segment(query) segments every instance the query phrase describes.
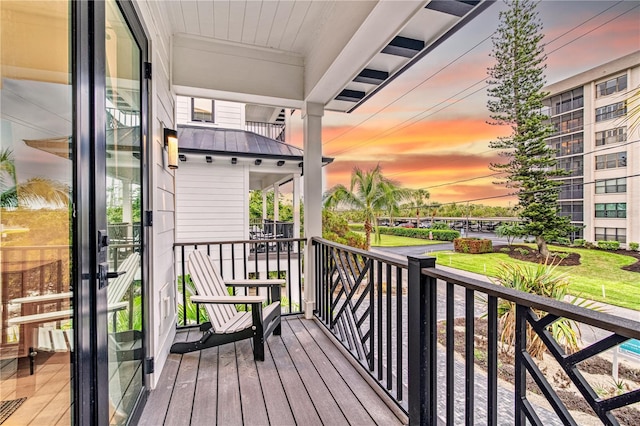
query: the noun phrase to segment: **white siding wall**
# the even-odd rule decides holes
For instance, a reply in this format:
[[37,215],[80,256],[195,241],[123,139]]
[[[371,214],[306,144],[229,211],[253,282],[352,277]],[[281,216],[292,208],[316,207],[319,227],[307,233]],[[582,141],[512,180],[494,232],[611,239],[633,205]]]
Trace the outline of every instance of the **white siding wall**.
[[175,279],[173,245],[175,238],[175,190],[174,173],[164,166],[163,143],[163,127],[174,128],[175,104],[175,96],[171,89],[171,67],[169,62],[170,54],[171,36],[167,29],[171,28],[165,3],[152,1],[140,0],[134,4],[150,39],[149,44],[150,48],[149,59],[152,63],[153,73],[150,85],[150,94],[149,105],[151,117],[149,123],[150,134],[148,171],[150,191],[149,200],[153,213],[153,225],[150,229],[147,250],[148,254],[149,272],[148,284],[149,292],[150,323],[147,330],[150,340],[150,354],[155,360],[155,372],[149,376],[149,387],[154,388],[161,373],[175,335],[176,314],[175,301]]
[[192,161],[181,163],[176,175],[177,237],[178,242],[204,242],[238,240],[248,238],[248,197],[249,191],[248,166],[239,164],[230,165]]
[[195,122],[190,120],[192,116],[191,109],[191,97],[178,96],[176,106],[176,124],[189,124],[201,126],[207,126],[232,129],[239,129],[243,130],[245,127],[245,104],[241,103],[216,100],[214,106],[214,117],[215,123]]

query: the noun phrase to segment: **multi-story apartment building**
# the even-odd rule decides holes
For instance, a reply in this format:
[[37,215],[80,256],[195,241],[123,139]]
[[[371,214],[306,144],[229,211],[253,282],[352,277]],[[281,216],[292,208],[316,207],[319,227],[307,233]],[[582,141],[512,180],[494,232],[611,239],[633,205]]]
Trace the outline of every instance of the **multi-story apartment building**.
[[632,116],[632,110],[639,108],[637,94],[640,89],[640,50],[550,85],[543,89],[550,93],[544,102],[554,131],[547,141],[548,145],[556,151],[557,167],[566,170],[559,198],[561,214],[570,217],[573,224],[584,227],[574,234],[573,238],[583,238],[588,241],[615,240],[625,245],[630,242],[640,242],[640,127],[637,123],[638,116]]

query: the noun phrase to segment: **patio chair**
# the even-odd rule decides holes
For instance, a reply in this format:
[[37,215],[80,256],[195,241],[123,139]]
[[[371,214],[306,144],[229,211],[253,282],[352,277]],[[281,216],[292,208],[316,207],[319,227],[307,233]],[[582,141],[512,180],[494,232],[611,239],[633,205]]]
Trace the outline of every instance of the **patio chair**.
[[[191,302],[204,304],[209,320],[200,327],[204,333],[198,341],[174,343],[171,348],[171,353],[182,354],[249,338],[253,338],[254,360],[264,361],[264,340],[271,334],[280,335],[281,330],[280,317],[281,313],[280,300],[280,288],[286,281],[282,279],[257,280],[259,279],[224,281],[220,275],[211,258],[201,251],[195,251],[190,254],[188,269],[198,294],[191,296]],[[248,288],[253,287],[269,287],[271,291],[271,303],[263,308],[262,303],[266,301],[266,296],[230,296],[227,286]],[[251,306],[251,311],[240,311],[236,310],[236,304],[245,304]]]

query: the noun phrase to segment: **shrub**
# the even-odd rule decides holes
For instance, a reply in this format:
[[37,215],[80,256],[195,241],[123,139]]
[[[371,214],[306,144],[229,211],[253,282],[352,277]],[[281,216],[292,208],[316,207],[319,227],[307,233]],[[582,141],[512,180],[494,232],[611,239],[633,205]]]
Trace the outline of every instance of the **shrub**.
[[510,253],[511,250],[508,248],[504,247],[500,249],[500,251],[506,253]]
[[596,247],[592,242],[586,241],[585,240],[584,246],[585,248],[592,249]]
[[454,241],[454,251],[457,252],[474,254],[489,253],[493,251],[492,244],[491,240],[486,239],[470,238],[455,238]]
[[522,237],[525,233],[524,229],[521,225],[516,223],[517,224],[506,224],[499,226],[495,229],[496,236],[506,238],[509,246],[511,245],[515,238]]
[[579,247],[583,247],[585,244],[585,240],[583,239],[575,239],[573,243],[573,245]]
[[597,241],[597,244],[598,248],[606,250],[615,250],[619,249],[620,245],[621,244],[617,241]]
[[636,242],[630,242],[629,245],[629,249],[632,251],[638,251],[640,244]]
[[[536,294],[552,298],[557,300],[564,301],[568,291],[569,285],[568,275],[558,274],[555,270],[557,265],[551,264],[540,264],[534,267],[530,267],[513,264],[501,264],[496,277],[492,283],[528,293]],[[574,321],[567,319],[560,319],[545,327],[568,353],[572,353],[579,349],[580,330]],[[515,304],[501,298],[498,305],[498,316],[502,327],[500,339],[503,344],[501,351],[506,352],[512,350],[515,342]],[[532,356],[541,360],[546,347],[538,335],[532,331],[531,326],[527,324],[527,350]],[[594,308],[592,303],[574,297],[569,302],[576,305],[588,308]],[[544,313],[537,309],[532,309],[538,316],[543,317]]]
[[431,227],[432,230],[450,230],[450,228],[446,223],[440,222],[435,222]]
[[[325,210],[323,213],[323,238],[337,243],[346,245],[357,248],[366,249],[366,243],[364,237],[352,231],[353,227],[349,226],[346,219],[332,212]],[[363,229],[363,225],[359,226]]]
[[513,249],[522,255],[525,256],[529,254],[531,252],[528,249],[520,247],[516,247],[518,248]]
[[570,240],[567,238],[561,237],[559,237],[555,239],[555,242],[560,245],[568,245],[570,244]]

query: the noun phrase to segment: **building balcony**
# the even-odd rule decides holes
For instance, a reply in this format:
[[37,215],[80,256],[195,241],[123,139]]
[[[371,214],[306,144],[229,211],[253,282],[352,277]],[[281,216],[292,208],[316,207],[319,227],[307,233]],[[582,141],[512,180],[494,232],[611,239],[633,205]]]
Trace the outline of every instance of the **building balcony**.
[[[514,290],[436,267],[434,259],[420,257],[405,259],[384,256],[312,238],[314,272],[315,308],[312,314],[303,312],[304,281],[297,266],[280,269],[293,250],[279,251],[277,261],[265,257],[266,270],[288,278],[283,294],[288,295],[281,335],[267,338],[265,362],[254,362],[249,340],[182,355],[170,354],[156,390],[151,392],[139,424],[334,424],[478,424],[615,424],[639,418],[640,390],[634,382],[618,394],[605,397],[585,366],[593,356],[608,357],[620,345],[630,347],[640,336],[640,322],[620,316]],[[251,262],[232,254],[248,252],[252,241],[177,246],[178,271],[182,270],[180,261],[188,250],[206,250],[223,271],[225,279],[251,275]],[[554,336],[551,326],[564,326],[568,320],[578,324],[583,339],[579,350],[570,354]],[[507,301],[511,304],[515,340],[510,349],[499,338],[503,330],[499,316]],[[201,332],[191,326],[203,321],[199,318],[181,322],[175,341],[191,340]],[[531,355],[526,342],[535,337],[545,344],[544,367]],[[588,408],[589,414],[575,411],[568,401],[568,390]],[[504,381],[505,372],[510,372],[512,380]],[[640,364],[630,357],[631,366]],[[508,349],[510,357],[501,356]],[[303,243],[297,239],[292,246]]]

